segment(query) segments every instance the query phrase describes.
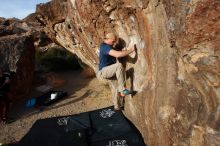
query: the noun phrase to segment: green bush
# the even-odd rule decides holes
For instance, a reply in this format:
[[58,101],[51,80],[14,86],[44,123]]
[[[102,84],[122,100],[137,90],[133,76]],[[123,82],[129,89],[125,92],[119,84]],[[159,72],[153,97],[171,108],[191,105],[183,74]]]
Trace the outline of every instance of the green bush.
[[49,71],[57,71],[64,70],[75,69],[79,69],[80,67],[77,56],[69,52],[64,49],[60,48],[53,48],[49,49],[45,52],[36,51],[36,57],[35,55],[36,61],[36,65],[38,69],[38,70]]

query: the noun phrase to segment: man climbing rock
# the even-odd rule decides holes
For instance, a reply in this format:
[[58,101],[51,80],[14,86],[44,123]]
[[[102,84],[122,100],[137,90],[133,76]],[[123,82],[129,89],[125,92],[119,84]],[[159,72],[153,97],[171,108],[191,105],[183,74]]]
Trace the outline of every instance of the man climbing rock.
[[125,70],[123,66],[117,59],[123,57],[124,57],[131,53],[135,51],[135,46],[126,50],[118,51],[113,48],[115,47],[113,47],[117,40],[118,39],[116,34],[111,32],[106,34],[104,42],[102,42],[100,46],[99,61],[99,72],[98,70],[97,76],[102,79],[117,80],[117,86],[112,88],[117,92],[113,93],[113,99],[114,109],[116,110],[120,110],[119,100],[118,97],[122,98],[129,94],[131,94],[131,91],[127,90],[125,86]]

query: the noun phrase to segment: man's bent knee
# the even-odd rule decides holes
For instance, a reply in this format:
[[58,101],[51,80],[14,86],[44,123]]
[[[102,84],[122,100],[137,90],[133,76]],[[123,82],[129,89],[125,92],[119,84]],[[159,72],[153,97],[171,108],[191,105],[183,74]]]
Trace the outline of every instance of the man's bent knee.
[[117,68],[122,69],[124,68],[122,64],[123,63],[117,63]]

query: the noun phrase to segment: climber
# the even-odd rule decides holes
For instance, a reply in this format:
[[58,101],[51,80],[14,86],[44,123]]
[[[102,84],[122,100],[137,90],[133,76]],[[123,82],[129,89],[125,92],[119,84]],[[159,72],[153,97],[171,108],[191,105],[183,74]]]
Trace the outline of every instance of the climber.
[[1,117],[0,121],[6,122],[7,118],[6,120],[8,110],[9,108],[9,104],[10,104],[8,99],[10,95],[10,74],[8,73],[4,73],[2,69],[0,67],[0,97]]
[[131,53],[135,51],[136,48],[135,45],[132,47],[126,50],[118,51],[113,48],[115,47],[113,47],[117,40],[117,36],[115,33],[109,32],[111,33],[107,33],[105,37],[104,42],[102,42],[100,46],[99,61],[99,70],[97,74],[97,77],[103,79],[115,80],[115,76],[116,77],[117,83],[117,87],[115,87],[117,92],[117,94],[114,94],[113,92],[113,99],[114,109],[116,110],[120,110],[120,106],[118,102],[118,97],[122,97],[122,98],[131,93],[132,92],[125,88],[125,70],[123,66],[118,60],[118,58],[124,57]]

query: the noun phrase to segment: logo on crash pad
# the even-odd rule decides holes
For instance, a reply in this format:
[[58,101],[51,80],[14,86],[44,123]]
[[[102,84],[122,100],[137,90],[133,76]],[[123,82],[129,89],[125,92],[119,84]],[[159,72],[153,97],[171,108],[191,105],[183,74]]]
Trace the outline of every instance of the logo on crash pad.
[[103,118],[108,118],[112,117],[112,115],[116,112],[111,109],[105,109],[107,110],[103,110],[100,112],[100,116]]
[[108,142],[110,143],[109,144],[105,146],[128,146],[126,140],[113,140]]
[[71,117],[62,117],[64,118],[60,118],[57,120],[57,124],[60,126],[64,126],[67,125],[68,121],[70,118]]

